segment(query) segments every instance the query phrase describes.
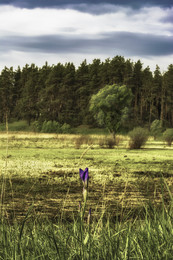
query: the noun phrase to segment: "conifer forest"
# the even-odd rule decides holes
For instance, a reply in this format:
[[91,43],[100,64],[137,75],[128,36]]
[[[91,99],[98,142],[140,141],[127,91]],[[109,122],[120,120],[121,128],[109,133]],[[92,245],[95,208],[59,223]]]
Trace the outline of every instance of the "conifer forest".
[[99,59],[94,59],[89,65],[85,59],[77,69],[74,64],[69,62],[65,64],[58,63],[50,66],[47,62],[40,68],[33,64],[30,65],[26,64],[25,67],[14,70],[13,67],[9,68],[5,67],[0,74],[0,121],[2,124],[7,116],[9,120],[13,119],[18,120],[27,120],[29,125],[34,121],[42,122],[47,121],[55,121],[61,124],[66,123],[73,127],[81,125],[89,125],[96,128],[97,124],[89,108],[89,106],[92,95],[98,93],[98,91],[107,85],[117,84],[118,85],[124,85],[128,88],[130,88],[133,95],[130,107],[129,117],[125,127],[129,130],[136,126],[149,127],[154,120],[161,120],[163,126],[173,128],[173,64],[169,65],[166,71],[162,73],[157,64],[154,73],[150,70],[149,66],[145,68],[140,60],[134,62],[121,56],[116,56],[111,59],[107,59],[103,62]]

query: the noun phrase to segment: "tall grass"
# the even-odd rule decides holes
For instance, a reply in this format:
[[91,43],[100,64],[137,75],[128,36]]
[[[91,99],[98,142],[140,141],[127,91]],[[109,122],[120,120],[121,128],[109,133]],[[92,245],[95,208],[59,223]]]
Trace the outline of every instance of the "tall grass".
[[0,221],[0,259],[76,259],[152,259],[172,259],[173,253],[173,199],[171,193],[163,179],[163,185],[166,186],[170,201],[168,205],[165,203],[163,195],[162,202],[162,207],[159,209],[149,203],[145,206],[145,212],[142,217],[137,215],[134,219],[128,219],[124,216],[123,220],[119,220],[118,215],[113,224],[109,217],[105,218],[104,213],[99,218],[93,216],[90,225],[84,220],[81,230],[81,222],[80,213],[74,216],[74,220],[70,222],[60,219],[53,223],[53,222],[47,219],[42,220],[34,216],[34,211],[32,205],[21,224],[17,221],[10,225],[7,221]]
[[[5,214],[5,209],[1,212],[0,219],[0,259],[6,260],[43,259],[84,259],[123,259],[172,259],[173,251],[173,198],[170,190],[163,178],[161,178],[162,188],[162,196],[161,198],[162,204],[160,208],[156,207],[151,201],[144,206],[144,213],[136,214],[134,218],[128,216],[127,209],[122,212],[120,219],[118,213],[114,220],[103,211],[100,217],[92,210],[90,225],[87,221],[87,218],[81,216],[81,212],[76,213],[72,213],[73,217],[73,221],[61,217],[54,222],[47,218],[38,217],[34,210],[34,205],[31,205],[27,213],[20,221],[14,218],[12,222]],[[8,139],[7,137],[6,167],[7,169],[8,145]],[[83,159],[84,153],[89,150],[84,150],[84,152],[79,159]],[[2,191],[5,196],[5,182]],[[168,195],[165,198],[165,190]],[[1,203],[3,207],[3,199]]]
[[1,215],[3,220],[4,212],[4,205],[3,205],[5,197],[6,181],[6,174],[7,166],[8,150],[9,145],[8,130],[8,118],[6,113],[6,133],[7,137],[6,142],[6,148],[5,163],[5,173],[2,173],[1,176],[2,180],[1,193],[0,208],[0,217]]

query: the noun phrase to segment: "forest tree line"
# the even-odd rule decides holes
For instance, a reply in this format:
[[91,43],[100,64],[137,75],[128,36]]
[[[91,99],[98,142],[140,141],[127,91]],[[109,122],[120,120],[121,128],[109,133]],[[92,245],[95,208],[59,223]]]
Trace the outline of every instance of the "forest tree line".
[[90,65],[84,60],[77,69],[74,64],[69,62],[64,65],[60,63],[50,66],[46,62],[44,66],[40,68],[34,64],[26,65],[22,68],[15,69],[6,67],[1,71],[0,78],[0,122],[4,122],[5,118],[19,120],[23,119],[27,121],[29,125],[34,121],[56,121],[61,124],[66,123],[74,127],[82,124],[93,126],[97,126],[93,116],[89,110],[90,100],[93,94],[96,94],[99,90],[107,85],[117,84],[118,85],[125,85],[132,90],[133,96],[130,107],[130,115],[128,124],[129,130],[136,126],[145,126],[149,127],[154,120],[161,120],[163,126],[168,127],[173,127],[173,64],[169,65],[167,72],[161,73],[159,66],[157,65],[155,71],[152,73],[149,67],[144,68],[140,60],[133,62],[129,59],[125,60],[123,56],[116,56],[111,59],[107,59],[103,62],[99,59],[94,59]]

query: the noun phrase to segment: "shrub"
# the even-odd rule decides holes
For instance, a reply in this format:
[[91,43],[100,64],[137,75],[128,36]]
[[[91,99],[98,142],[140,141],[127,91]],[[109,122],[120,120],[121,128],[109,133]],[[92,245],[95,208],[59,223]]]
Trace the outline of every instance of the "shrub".
[[61,131],[61,126],[58,122],[54,121],[44,121],[42,127],[41,132],[46,133],[60,133]]
[[41,122],[37,121],[34,121],[31,125],[31,130],[35,132],[40,132],[42,128],[42,126]]
[[100,138],[98,142],[98,143],[100,147],[101,148],[105,148],[112,149],[116,146],[118,146],[121,138],[118,136],[117,136],[114,138],[111,136],[108,137]]
[[65,123],[61,126],[61,132],[65,134],[67,134],[71,133],[71,126],[69,124]]
[[167,130],[163,133],[163,137],[166,142],[167,142],[168,146],[172,146],[171,145],[173,141],[173,128],[169,128],[171,129],[165,129]]
[[83,135],[80,136],[75,139],[75,148],[78,149],[82,146],[81,145],[85,144],[90,145],[94,142],[93,141],[90,137]]
[[100,147],[100,148],[104,148],[105,144],[105,139],[101,138],[99,138],[98,143]]
[[107,137],[109,138],[106,138],[105,142],[106,148],[113,149],[116,144],[116,140],[112,137]]
[[128,135],[129,135],[130,139],[129,145],[130,149],[139,149],[145,144],[148,139],[148,132],[147,130],[140,127],[137,127],[135,128],[131,131],[130,131]]
[[157,136],[161,135],[163,129],[162,128],[161,124],[161,120],[157,120],[157,119],[153,121],[151,125],[150,130],[151,135],[155,136],[154,137],[155,140]]
[[84,136],[80,136],[76,138],[75,141],[75,147],[76,149],[80,149],[81,145],[83,145],[84,141],[85,136],[84,138]]

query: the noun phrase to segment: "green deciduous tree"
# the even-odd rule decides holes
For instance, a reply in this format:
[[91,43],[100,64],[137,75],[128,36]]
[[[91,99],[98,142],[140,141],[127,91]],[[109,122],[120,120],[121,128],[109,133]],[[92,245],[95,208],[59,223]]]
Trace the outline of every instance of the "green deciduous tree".
[[128,107],[129,107],[131,102],[132,96],[131,90],[124,85],[120,86],[115,84],[111,85],[108,85],[101,89],[97,94],[93,95],[90,101],[90,110],[93,114],[99,125],[107,127],[109,131],[113,134],[114,138],[117,132],[123,124],[123,123],[127,118],[128,111]]

